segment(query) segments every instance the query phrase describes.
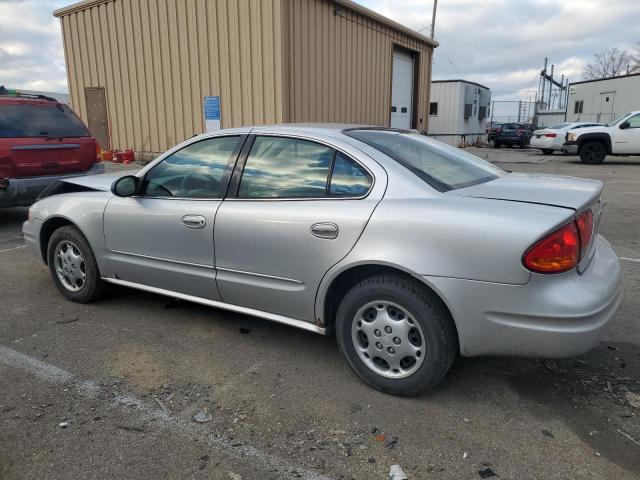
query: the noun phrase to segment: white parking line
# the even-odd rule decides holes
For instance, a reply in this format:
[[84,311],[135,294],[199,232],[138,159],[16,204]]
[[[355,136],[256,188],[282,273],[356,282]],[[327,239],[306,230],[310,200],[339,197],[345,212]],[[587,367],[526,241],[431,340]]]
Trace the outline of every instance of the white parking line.
[[640,259],[629,258],[625,257],[620,257],[621,260],[633,262],[640,263]]
[[16,250],[28,247],[30,245],[21,245],[16,247],[5,249],[0,250],[0,253],[2,253]]
[[137,412],[139,416],[146,420],[154,420],[158,423],[176,433],[188,437],[193,440],[205,440],[211,449],[217,449],[225,454],[244,461],[251,460],[254,468],[264,472],[276,469],[282,473],[291,474],[295,471],[301,479],[312,480],[332,480],[332,478],[303,468],[292,464],[287,460],[275,456],[247,444],[237,445],[237,439],[232,440],[226,437],[210,434],[206,431],[206,427],[193,423],[188,420],[169,415],[160,409],[151,406],[133,395],[126,393],[122,393],[113,397],[96,382],[89,380],[83,381],[75,377],[70,372],[6,347],[0,345],[0,362],[23,371],[30,373],[43,380],[58,384],[66,384],[68,389],[74,388],[80,395],[91,398],[96,398],[102,394],[106,402],[113,406],[124,407],[123,412],[130,414]]

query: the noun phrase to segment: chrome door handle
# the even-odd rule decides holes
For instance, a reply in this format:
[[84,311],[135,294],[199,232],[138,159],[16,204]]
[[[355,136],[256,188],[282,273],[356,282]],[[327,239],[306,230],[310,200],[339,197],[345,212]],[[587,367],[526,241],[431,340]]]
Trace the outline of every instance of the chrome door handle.
[[311,233],[315,236],[319,238],[330,239],[334,239],[338,236],[339,230],[338,226],[336,224],[328,222],[324,222],[322,223],[317,223],[311,226]]
[[206,221],[205,217],[198,215],[186,215],[182,217],[182,221],[183,225],[189,228],[198,229],[203,229],[206,225]]

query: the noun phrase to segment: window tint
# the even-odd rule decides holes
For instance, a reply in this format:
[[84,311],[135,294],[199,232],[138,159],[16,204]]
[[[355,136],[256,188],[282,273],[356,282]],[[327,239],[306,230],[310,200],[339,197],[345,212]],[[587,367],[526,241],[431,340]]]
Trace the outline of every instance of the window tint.
[[223,178],[226,167],[240,141],[240,136],[232,136],[206,139],[189,145],[175,152],[155,166],[146,174],[143,186],[144,195],[149,196],[191,198],[222,198],[227,185],[223,183]]
[[504,171],[474,155],[418,134],[399,132],[401,131],[370,129],[372,130],[349,130],[344,133],[375,148],[398,162],[438,190],[443,191],[469,186],[489,181],[504,175]]
[[365,195],[369,189],[372,183],[372,179],[368,172],[362,167],[341,153],[336,151],[336,154],[331,179],[329,192],[331,196],[348,197],[359,197]]
[[295,198],[324,197],[326,193],[326,187],[330,165],[333,155],[333,149],[314,142],[298,139],[278,137],[256,136],[244,168],[239,189],[238,196],[244,198]]
[[63,104],[54,104],[49,105],[19,104],[0,104],[0,138],[50,137],[86,137],[90,135],[87,129],[69,107]]

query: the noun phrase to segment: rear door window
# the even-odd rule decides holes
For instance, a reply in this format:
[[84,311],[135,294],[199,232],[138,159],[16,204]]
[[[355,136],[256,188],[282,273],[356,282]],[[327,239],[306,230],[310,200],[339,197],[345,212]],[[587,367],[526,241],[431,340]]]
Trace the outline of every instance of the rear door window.
[[47,137],[59,138],[64,137],[90,137],[88,130],[67,105],[62,104],[40,105],[23,103],[25,104],[0,104],[0,138],[14,138]]
[[269,136],[257,136],[252,146],[244,167],[239,187],[238,196],[242,198],[316,198],[326,196],[327,181],[334,152],[332,148],[310,141],[292,138]]

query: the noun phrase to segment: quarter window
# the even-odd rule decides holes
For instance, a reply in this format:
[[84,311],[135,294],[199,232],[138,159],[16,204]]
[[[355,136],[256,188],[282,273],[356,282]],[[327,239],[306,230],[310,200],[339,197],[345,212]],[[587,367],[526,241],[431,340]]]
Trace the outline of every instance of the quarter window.
[[362,167],[341,153],[336,152],[329,190],[330,196],[345,197],[359,197],[365,195],[372,183],[372,178],[368,172]]
[[223,179],[227,165],[239,146],[241,136],[229,136],[206,139],[189,145],[175,152],[153,167],[145,176],[143,184],[143,195],[158,197],[200,198],[223,198],[226,188],[226,183]]
[[245,164],[238,192],[238,196],[242,198],[317,198],[326,196],[327,181],[331,164],[333,158],[334,150],[321,144],[305,140],[280,137],[258,136],[254,142]]

